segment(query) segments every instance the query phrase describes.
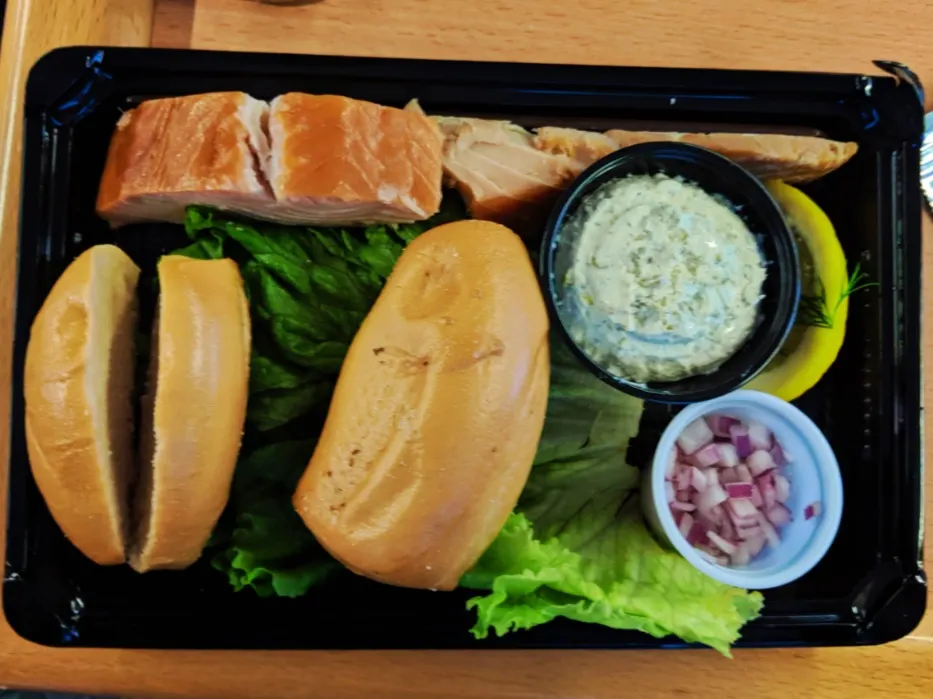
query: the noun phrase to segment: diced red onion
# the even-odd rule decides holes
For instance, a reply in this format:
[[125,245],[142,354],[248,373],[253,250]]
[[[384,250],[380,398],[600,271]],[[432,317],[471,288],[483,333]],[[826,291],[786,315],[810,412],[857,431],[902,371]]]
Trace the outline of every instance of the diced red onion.
[[719,481],[721,485],[733,484],[738,482],[738,475],[735,468],[722,468],[718,475]]
[[777,468],[782,467],[788,463],[788,461],[780,444],[775,440],[770,448],[769,452]]
[[701,470],[694,466],[690,467],[690,484],[696,491],[701,492],[706,490],[708,486],[707,479]]
[[745,541],[745,545],[748,547],[751,558],[757,556],[761,551],[766,541],[766,538],[763,532],[755,536],[750,537]]
[[739,465],[740,462],[738,452],[734,444],[730,443],[717,444],[720,457],[719,464],[724,467],[729,468],[733,468]]
[[[790,498],[791,481],[777,469],[792,460],[765,425],[752,421],[745,423],[726,415],[712,414],[689,424],[679,437],[665,465],[665,495],[679,531],[706,560],[722,565],[745,566],[758,556],[765,545],[775,549],[781,543],[780,529],[792,520],[792,514],[786,505]],[[809,519],[820,513],[820,502],[805,507],[805,517]]]
[[728,555],[734,554],[736,550],[736,545],[720,536],[714,531],[710,530],[706,532],[708,540],[715,545],[719,550]]
[[782,527],[791,521],[791,514],[790,510],[780,503],[777,503],[767,510],[766,509],[765,515],[770,522],[776,527]]
[[712,414],[705,417],[708,426],[716,438],[730,438],[729,428],[733,425],[740,423],[737,419],[723,415],[717,414]]
[[701,544],[706,543],[706,534],[707,528],[701,523],[692,518],[693,520],[690,528],[686,536],[687,541],[692,545]]
[[762,514],[759,518],[759,524],[770,548],[775,549],[780,545],[780,538],[777,531],[767,518]]
[[738,538],[736,530],[729,516],[723,518],[723,521],[721,525],[721,535],[726,539],[730,541],[736,541]]
[[676,440],[679,447],[689,456],[713,441],[714,435],[703,419],[697,419],[690,423],[681,433]]
[[822,506],[820,501],[815,501],[805,507],[804,514],[805,521],[820,515],[822,510]]
[[736,498],[728,500],[727,505],[728,509],[739,519],[753,518],[757,516],[758,510],[749,499]]
[[763,533],[759,525],[757,523],[753,526],[745,527],[737,527],[735,531],[738,539],[745,540],[760,536],[763,537]]
[[736,448],[739,458],[744,459],[753,451],[749,435],[748,428],[744,425],[740,423],[732,425],[729,429],[731,442]]
[[686,539],[693,525],[694,521],[693,517],[688,512],[684,512],[680,520],[678,526],[680,532]]
[[778,502],[783,504],[787,502],[790,496],[790,484],[787,478],[778,473],[775,473],[773,478],[774,482],[776,498]]
[[758,450],[750,454],[747,459],[746,463],[750,471],[753,476],[758,476],[769,470],[774,468],[775,464],[768,451]]
[[689,468],[684,468],[678,471],[675,476],[675,486],[678,491],[685,491],[689,489],[691,485],[691,473]]
[[744,542],[736,548],[735,553],[730,558],[730,563],[734,566],[740,567],[747,566],[751,559],[751,554],[749,548],[745,542]]
[[772,436],[770,430],[761,423],[751,420],[748,424],[748,433],[750,442],[753,450],[762,450],[767,451],[771,449],[772,443]]
[[690,457],[693,463],[697,466],[704,468],[710,467],[716,464],[720,461],[720,452],[719,445],[713,443],[703,447],[696,452]]
[[665,480],[672,481],[676,472],[677,460],[677,452],[676,448],[672,448],[665,466]]
[[726,501],[728,498],[726,491],[719,485],[715,485],[709,487],[700,494],[700,498],[696,503],[699,509],[710,511],[714,507]]
[[776,490],[771,480],[762,478],[758,482],[758,487],[762,497],[764,510],[770,510],[776,503]]
[[727,483],[725,488],[729,498],[750,498],[752,495],[752,485],[747,483]]

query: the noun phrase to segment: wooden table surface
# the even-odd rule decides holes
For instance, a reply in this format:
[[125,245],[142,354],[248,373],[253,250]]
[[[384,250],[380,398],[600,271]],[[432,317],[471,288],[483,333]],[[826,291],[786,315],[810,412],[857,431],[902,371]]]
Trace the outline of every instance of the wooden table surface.
[[[635,65],[771,68],[857,72],[871,71],[871,58],[899,59],[933,84],[933,4],[928,0],[901,0],[883,5],[867,0],[555,0],[327,0],[305,7],[267,7],[252,0],[9,0],[0,59],[0,93],[5,97],[0,123],[0,395],[8,395],[19,189],[21,100],[25,76],[31,64],[50,47],[79,44],[132,45],[391,56]],[[104,694],[271,697],[512,697],[636,697],[640,699],[676,696],[848,699],[875,696],[933,698],[933,614],[908,638],[880,648],[738,651],[732,663],[709,652],[188,652],[49,649],[23,641],[0,619],[0,685]],[[0,399],[0,463],[7,463],[9,403]],[[0,521],[5,521],[6,467],[0,468]],[[926,322],[925,352],[933,357],[933,323]],[[927,511],[933,511],[933,476],[927,476]],[[926,246],[925,264],[933,265],[933,246]],[[926,534],[933,532],[933,518],[927,519]]]

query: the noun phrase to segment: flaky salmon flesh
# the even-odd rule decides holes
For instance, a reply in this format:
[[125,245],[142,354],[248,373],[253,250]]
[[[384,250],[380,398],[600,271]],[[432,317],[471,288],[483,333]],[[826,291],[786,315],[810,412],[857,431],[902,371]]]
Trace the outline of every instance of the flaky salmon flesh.
[[408,222],[426,219],[438,211],[441,199],[441,135],[436,125],[418,110],[403,110],[338,96],[291,93],[277,97],[270,104],[241,92],[226,92],[147,101],[122,116],[112,138],[97,200],[97,212],[114,226],[143,221],[183,221],[188,205],[205,205],[260,219],[288,224],[331,225]]
[[780,179],[794,183],[809,182],[833,171],[848,161],[857,152],[857,145],[810,136],[776,134],[698,133],[610,130],[603,133],[556,127],[542,127],[533,132],[507,121],[452,117],[434,117],[444,137],[443,164],[446,183],[460,191],[473,217],[500,222],[528,235],[539,231],[557,197],[586,167],[619,148],[646,142],[683,142],[707,148],[728,157],[762,179]]

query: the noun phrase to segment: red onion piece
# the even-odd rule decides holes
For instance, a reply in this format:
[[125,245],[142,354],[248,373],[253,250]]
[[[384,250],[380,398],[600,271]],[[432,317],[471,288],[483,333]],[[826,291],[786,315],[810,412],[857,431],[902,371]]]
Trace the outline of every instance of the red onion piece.
[[707,468],[717,464],[720,460],[720,452],[719,445],[713,443],[703,447],[693,454],[690,458],[695,465],[702,468]]
[[690,423],[681,433],[676,440],[679,447],[689,456],[713,441],[714,435],[703,419],[697,419]]
[[761,534],[748,538],[745,543],[749,550],[750,556],[753,557],[757,556],[761,551],[766,541],[766,538],[762,532]]
[[740,424],[737,419],[723,415],[717,414],[712,414],[705,417],[708,426],[715,437],[724,438],[728,439],[730,437],[729,428],[735,424]]
[[737,483],[739,478],[735,468],[722,468],[718,476],[720,484],[724,485]]
[[808,505],[807,505],[804,511],[804,517],[806,521],[812,518],[820,515],[822,510],[822,506],[820,501],[816,501]]
[[665,466],[665,480],[672,481],[676,472],[677,460],[677,452],[676,448],[672,448]]
[[707,479],[701,470],[694,466],[690,468],[690,484],[696,491],[701,492],[706,490],[708,486]]
[[714,531],[710,530],[706,532],[708,540],[715,545],[719,550],[728,555],[734,554],[736,550],[736,545],[720,536]]
[[736,448],[739,458],[743,459],[753,452],[748,429],[745,425],[740,423],[730,426],[730,439],[732,443]]
[[769,452],[777,468],[782,467],[788,463],[788,461],[780,444],[775,440]]
[[745,542],[744,542],[737,547],[736,546],[736,551],[730,558],[731,565],[738,567],[747,566],[751,559],[751,554],[749,548]]
[[782,527],[791,521],[791,513],[789,509],[779,503],[777,503],[765,512],[765,515],[769,521],[776,527]]
[[763,533],[760,527],[756,524],[748,527],[736,527],[736,534],[738,539],[745,540],[760,536],[763,538]]
[[762,513],[759,517],[759,524],[770,548],[775,549],[780,545],[780,538],[776,529]]
[[770,430],[762,424],[755,421],[750,421],[747,426],[749,438],[753,450],[762,450],[767,451],[771,449],[772,445],[772,436]]
[[778,473],[775,473],[773,479],[775,490],[776,498],[778,502],[783,504],[787,502],[790,496],[790,484],[787,478]]
[[733,468],[739,465],[740,461],[737,449],[733,444],[729,443],[717,444],[720,457],[719,464],[724,467],[729,468]]
[[747,459],[746,463],[750,471],[753,476],[758,476],[769,470],[774,468],[775,464],[768,451],[758,450],[750,454]]
[[687,541],[692,545],[703,544],[706,542],[706,534],[707,528],[702,524],[694,519],[686,536]]
[[750,498],[752,495],[752,485],[747,483],[730,483],[725,485],[726,491],[730,499],[735,498]]
[[729,498],[726,492],[721,485],[715,485],[709,487],[699,495],[699,499],[695,502],[701,510],[711,511],[715,506],[724,502]]
[[693,525],[694,521],[693,517],[688,512],[684,512],[680,520],[678,525],[680,533],[686,538],[691,530]]
[[728,500],[727,505],[728,509],[740,520],[751,518],[756,518],[758,514],[758,510],[749,499],[737,498]]

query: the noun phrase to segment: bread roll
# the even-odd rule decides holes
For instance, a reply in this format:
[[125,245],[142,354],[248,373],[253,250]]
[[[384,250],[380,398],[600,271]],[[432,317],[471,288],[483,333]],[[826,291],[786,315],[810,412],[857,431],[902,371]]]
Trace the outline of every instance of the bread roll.
[[112,245],[99,245],[84,252],[61,274],[34,320],[26,355],[24,381],[26,442],[33,475],[54,519],[74,545],[99,565],[124,563],[129,521],[127,503],[132,467],[133,408],[131,403],[134,371],[133,346],[136,318],[135,290],[140,271],[128,256]]
[[528,476],[544,421],[549,379],[548,320],[536,277],[524,245],[512,231],[491,222],[465,221],[434,228],[408,246],[351,345],[340,374],[322,435],[292,500],[297,511],[324,547],[353,571],[382,582],[415,588],[452,589],[496,536],[516,502]]
[[227,501],[245,420],[250,350],[250,324],[247,302],[238,268],[232,260],[195,260],[179,256],[166,256],[158,264],[160,291],[158,314],[154,328],[148,390],[150,395],[144,398],[140,442],[140,478],[135,501],[136,524],[129,562],[138,572],[158,568],[185,568],[199,557]]

